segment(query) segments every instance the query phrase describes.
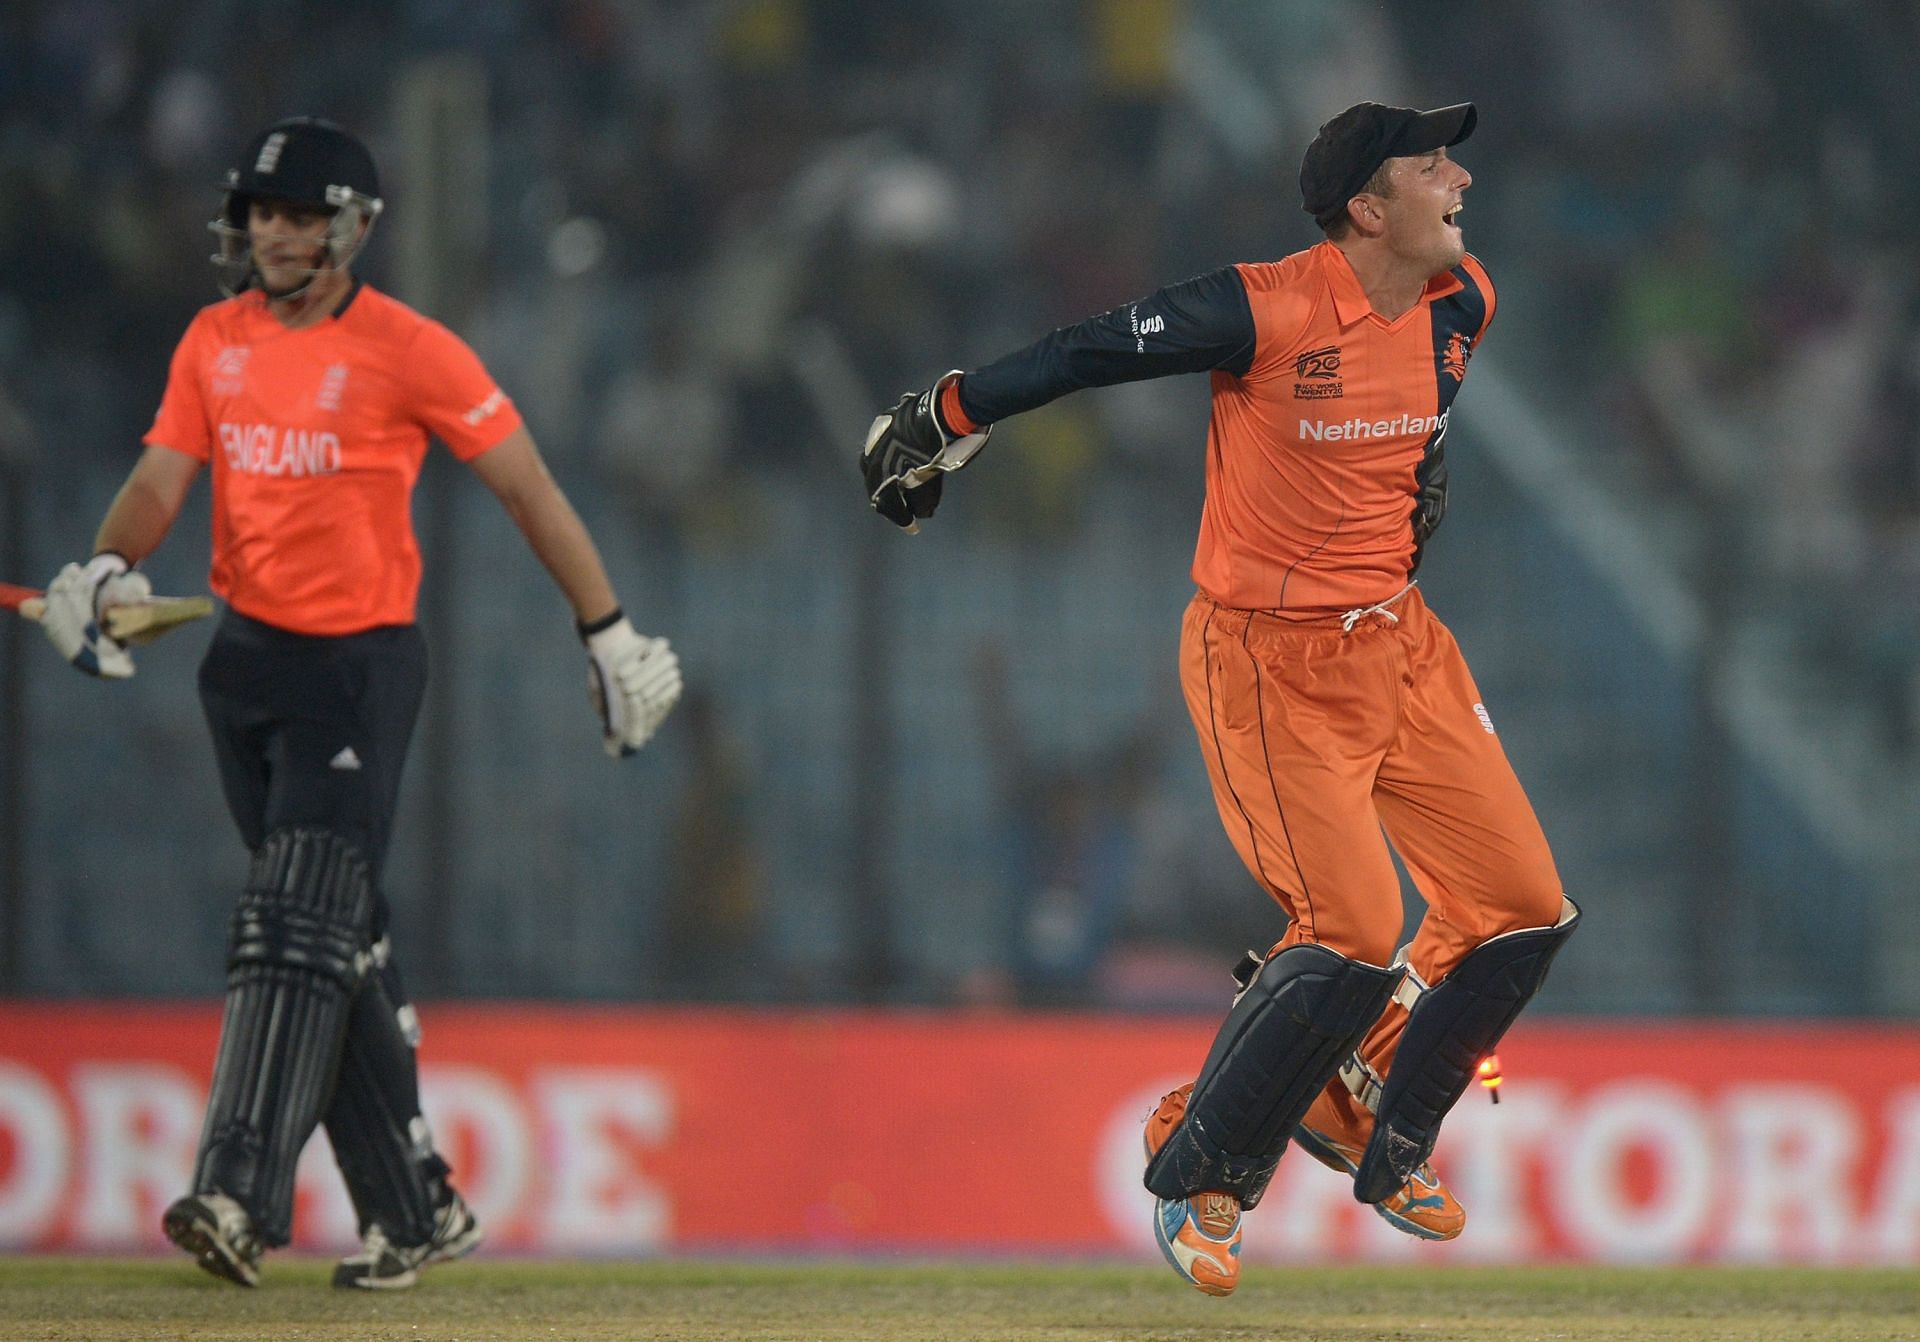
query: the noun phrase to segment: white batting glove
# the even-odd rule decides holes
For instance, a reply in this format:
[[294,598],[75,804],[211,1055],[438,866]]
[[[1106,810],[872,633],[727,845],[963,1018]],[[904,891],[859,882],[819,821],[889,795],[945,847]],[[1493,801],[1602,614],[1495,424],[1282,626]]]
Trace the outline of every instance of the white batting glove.
[[113,605],[137,603],[151,597],[151,586],[145,575],[131,570],[125,558],[110,551],[95,555],[85,566],[68,563],[48,586],[40,626],[64,659],[87,674],[104,678],[127,679],[136,673],[129,649],[103,633],[100,614]]
[[582,630],[589,658],[589,695],[602,721],[605,750],[615,758],[636,752],[652,736],[681,695],[683,683],[678,660],[666,639],[639,636],[627,618],[616,611],[609,624],[591,631]]

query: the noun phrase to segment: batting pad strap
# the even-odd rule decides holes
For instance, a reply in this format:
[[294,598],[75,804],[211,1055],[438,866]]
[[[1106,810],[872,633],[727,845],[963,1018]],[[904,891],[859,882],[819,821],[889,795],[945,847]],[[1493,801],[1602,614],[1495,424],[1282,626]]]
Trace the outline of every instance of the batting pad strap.
[[1232,1002],[1237,1003],[1255,980],[1266,961],[1265,957],[1250,948],[1244,953],[1232,972],[1232,975],[1236,988]]
[[1559,920],[1551,927],[1516,930],[1493,938],[1470,951],[1443,981],[1420,996],[1412,1010],[1380,1095],[1375,1127],[1355,1177],[1355,1196],[1362,1202],[1377,1203],[1397,1192],[1431,1154],[1443,1119],[1470,1084],[1480,1060],[1493,1049],[1543,983],[1553,958],[1577,926],[1581,911],[1564,895]]
[[1317,1093],[1381,1013],[1402,971],[1361,964],[1319,945],[1299,944],[1282,949],[1261,964],[1223,1021],[1180,1123],[1148,1163],[1145,1185],[1160,1198],[1178,1198],[1207,1190],[1232,1193],[1248,1208],[1258,1204],[1293,1130]]
[[1377,1113],[1384,1086],[1383,1080],[1377,1070],[1356,1053],[1350,1055],[1340,1068],[1339,1074],[1343,1082],[1359,1103],[1372,1112]]
[[1403,948],[1395,960],[1395,965],[1404,968],[1405,972],[1391,999],[1393,1003],[1411,1012],[1423,994],[1429,991],[1429,986],[1407,961],[1407,952]]
[[[1371,1112],[1377,1112],[1383,1089],[1383,1079],[1378,1071],[1355,1051],[1339,1068],[1340,1078],[1359,1103]],[[1410,1012],[1429,986],[1410,965],[1408,947],[1402,947],[1395,957],[1391,967],[1403,970],[1403,975],[1389,1001]]]

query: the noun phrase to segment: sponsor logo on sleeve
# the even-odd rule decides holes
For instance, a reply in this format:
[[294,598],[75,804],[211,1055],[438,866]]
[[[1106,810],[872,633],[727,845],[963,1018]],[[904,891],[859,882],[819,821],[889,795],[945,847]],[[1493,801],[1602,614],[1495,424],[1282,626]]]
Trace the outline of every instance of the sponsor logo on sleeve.
[[471,426],[478,426],[498,412],[506,402],[505,392],[496,387],[485,399],[461,415],[465,422]]
[[1137,304],[1130,306],[1128,311],[1130,328],[1135,341],[1136,353],[1145,353],[1145,339],[1146,335],[1163,333],[1166,328],[1164,316],[1158,314],[1142,317]]
[[1294,384],[1295,399],[1331,399],[1344,397],[1344,385],[1341,379],[1341,365],[1342,351],[1338,345],[1329,345],[1301,353],[1295,360],[1296,375],[1300,380]]

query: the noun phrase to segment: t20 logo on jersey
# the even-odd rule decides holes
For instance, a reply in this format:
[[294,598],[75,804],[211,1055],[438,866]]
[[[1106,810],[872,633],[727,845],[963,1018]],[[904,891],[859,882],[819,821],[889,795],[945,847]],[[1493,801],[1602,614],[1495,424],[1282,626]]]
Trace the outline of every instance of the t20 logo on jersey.
[[1303,352],[1295,360],[1296,376],[1302,380],[1294,384],[1295,399],[1325,399],[1343,397],[1344,385],[1340,378],[1342,351],[1338,345],[1330,345]]
[[1300,378],[1337,379],[1340,373],[1342,350],[1337,344],[1303,352],[1296,360],[1296,373]]
[[229,346],[221,349],[212,359],[209,372],[212,393],[221,396],[232,396],[240,394],[244,390],[246,370],[252,353],[249,346]]

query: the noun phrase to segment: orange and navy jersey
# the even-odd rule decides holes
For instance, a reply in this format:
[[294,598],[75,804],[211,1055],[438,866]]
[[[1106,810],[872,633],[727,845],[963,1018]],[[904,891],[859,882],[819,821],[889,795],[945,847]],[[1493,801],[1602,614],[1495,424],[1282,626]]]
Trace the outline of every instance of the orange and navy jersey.
[[1192,574],[1199,588],[1222,606],[1299,611],[1354,608],[1384,600],[1407,584],[1445,505],[1444,441],[1453,398],[1496,308],[1492,283],[1475,257],[1430,281],[1415,307],[1390,322],[1374,314],[1355,273],[1337,245],[1325,242],[1276,262],[1242,264],[1210,272],[1045,337],[962,378],[955,393],[964,418],[987,424],[1081,388],[1187,372],[1210,371],[1212,390],[1204,511]]
[[211,588],[242,614],[299,634],[338,635],[413,621],[422,564],[411,524],[411,495],[431,436],[441,439],[461,460],[472,460],[519,427],[521,417],[469,347],[444,326],[359,283],[338,313],[312,327],[291,331],[271,315],[257,290],[202,309],[175,351],[161,407],[144,443],[184,453],[210,465],[213,501]]

